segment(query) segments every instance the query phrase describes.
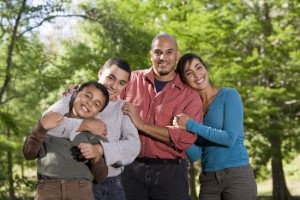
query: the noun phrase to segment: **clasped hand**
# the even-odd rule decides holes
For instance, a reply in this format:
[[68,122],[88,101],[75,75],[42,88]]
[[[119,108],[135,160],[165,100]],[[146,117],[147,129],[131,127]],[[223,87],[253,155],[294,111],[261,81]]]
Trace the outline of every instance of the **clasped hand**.
[[187,115],[182,113],[183,114],[176,115],[173,120],[173,126],[186,130],[186,125],[189,118]]

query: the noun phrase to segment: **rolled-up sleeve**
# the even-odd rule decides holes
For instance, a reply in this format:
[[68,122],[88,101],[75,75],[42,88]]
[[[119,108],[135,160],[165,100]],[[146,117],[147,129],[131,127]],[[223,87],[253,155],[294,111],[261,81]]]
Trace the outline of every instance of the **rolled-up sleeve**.
[[[172,144],[177,148],[183,150],[185,150],[193,144],[197,138],[197,135],[193,133],[187,131],[173,126],[167,126]],[[186,98],[184,102],[185,106],[181,112],[187,115],[194,120],[198,122],[202,122],[203,118],[203,113],[202,102],[198,93],[192,92],[190,95],[186,96]]]

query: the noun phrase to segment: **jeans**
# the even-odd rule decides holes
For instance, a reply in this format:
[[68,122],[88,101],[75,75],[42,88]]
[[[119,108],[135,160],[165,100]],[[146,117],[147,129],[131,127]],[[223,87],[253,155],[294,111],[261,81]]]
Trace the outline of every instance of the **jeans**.
[[186,160],[181,160],[181,162],[177,164],[169,163],[152,163],[142,162],[137,159],[129,165],[125,166],[125,169],[122,174],[122,180],[126,197],[126,200],[190,200],[188,182],[187,168],[187,164]]
[[93,188],[94,200],[125,200],[125,196],[122,184],[120,175],[119,175],[115,177],[109,177],[107,178],[103,181],[99,183],[95,184],[93,184]]

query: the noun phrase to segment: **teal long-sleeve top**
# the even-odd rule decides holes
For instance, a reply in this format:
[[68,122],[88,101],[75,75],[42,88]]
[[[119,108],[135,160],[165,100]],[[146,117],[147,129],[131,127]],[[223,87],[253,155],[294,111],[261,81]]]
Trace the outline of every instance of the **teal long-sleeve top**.
[[188,121],[186,127],[188,131],[198,134],[197,142],[188,149],[186,151],[187,156],[193,161],[198,160],[201,156],[202,171],[208,172],[221,170],[226,168],[243,166],[249,164],[249,157],[246,149],[244,143],[243,111],[242,101],[240,95],[236,89],[232,88],[221,88],[220,90],[208,108],[203,120],[202,124],[190,119]]

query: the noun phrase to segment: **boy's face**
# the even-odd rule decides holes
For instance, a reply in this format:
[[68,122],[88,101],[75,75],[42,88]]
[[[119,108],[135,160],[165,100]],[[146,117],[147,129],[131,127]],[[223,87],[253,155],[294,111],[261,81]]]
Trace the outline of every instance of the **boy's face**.
[[100,90],[93,86],[88,86],[84,88],[76,95],[74,102],[72,112],[72,117],[85,118],[95,117],[99,112],[101,110],[105,103],[105,97]]
[[120,68],[116,65],[112,65],[104,70],[100,70],[98,74],[98,82],[104,85],[108,91],[110,100],[116,100],[118,95],[124,90],[128,82],[129,78],[129,73]]

